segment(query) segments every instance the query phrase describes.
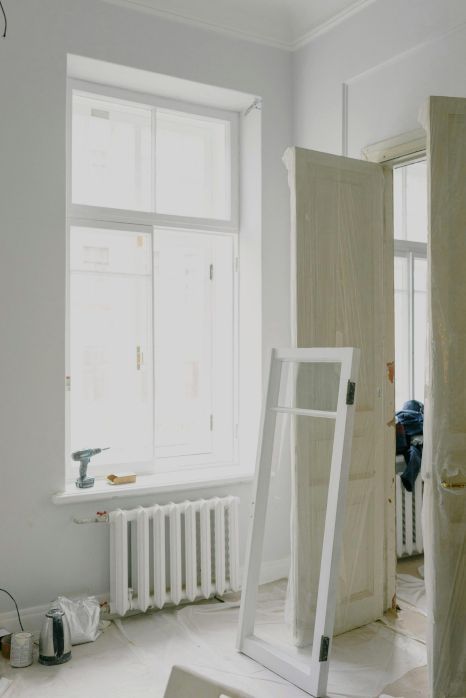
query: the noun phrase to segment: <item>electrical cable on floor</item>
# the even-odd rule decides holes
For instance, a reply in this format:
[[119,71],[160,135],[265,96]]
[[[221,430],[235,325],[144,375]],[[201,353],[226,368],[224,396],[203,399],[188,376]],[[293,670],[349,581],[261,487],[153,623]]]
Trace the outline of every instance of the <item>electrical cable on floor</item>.
[[[24,628],[22,623],[18,606],[15,599],[14,598],[6,589],[0,588],[0,592],[3,592],[9,596],[13,601],[15,605],[19,623],[21,629],[24,633]],[[0,4],[1,4],[1,0],[0,0]]]
[[6,36],[7,30],[7,18],[3,5],[2,0],[0,0],[0,8],[2,12],[4,19],[4,29],[3,38],[7,37]]

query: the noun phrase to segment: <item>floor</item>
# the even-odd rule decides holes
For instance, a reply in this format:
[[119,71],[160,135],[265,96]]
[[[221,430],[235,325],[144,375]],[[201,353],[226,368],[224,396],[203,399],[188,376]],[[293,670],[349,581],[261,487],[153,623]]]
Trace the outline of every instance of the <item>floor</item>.
[[[189,605],[177,610],[170,610],[114,621],[94,643],[74,647],[70,663],[56,667],[44,667],[36,663],[26,669],[12,669],[5,660],[0,659],[0,675],[13,681],[4,694],[5,698],[80,698],[97,695],[101,698],[162,698],[171,667],[175,663],[184,665],[250,693],[254,698],[304,698],[306,694],[248,658],[237,653],[234,648],[239,606],[237,597],[232,595],[223,603],[217,602]],[[425,617],[413,606],[401,602],[402,610],[397,614],[387,614],[383,620],[339,636],[334,640],[329,678],[328,698],[424,698],[427,694],[426,671],[426,653],[423,635],[425,631]],[[283,642],[287,631],[282,618],[287,585],[284,580],[261,588],[257,618],[257,633]]]

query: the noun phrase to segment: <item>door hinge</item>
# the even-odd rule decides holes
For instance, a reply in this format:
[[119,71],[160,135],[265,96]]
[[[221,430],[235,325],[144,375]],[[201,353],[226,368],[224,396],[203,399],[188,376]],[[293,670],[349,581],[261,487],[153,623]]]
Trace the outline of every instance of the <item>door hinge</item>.
[[319,662],[324,662],[328,660],[328,657],[330,641],[329,637],[325,636],[322,636],[320,645]]
[[210,431],[213,431],[213,428],[214,418],[212,413],[210,416]]
[[209,273],[209,277],[211,281],[213,280],[214,276],[214,265],[212,264],[210,264]]
[[346,400],[346,404],[349,405],[353,405],[354,403],[356,383],[349,380],[348,379],[347,389]]

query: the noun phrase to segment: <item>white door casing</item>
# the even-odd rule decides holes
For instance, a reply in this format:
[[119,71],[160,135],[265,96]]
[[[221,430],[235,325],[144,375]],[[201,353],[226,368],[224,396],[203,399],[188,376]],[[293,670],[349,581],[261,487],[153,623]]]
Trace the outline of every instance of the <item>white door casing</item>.
[[[335,635],[375,620],[391,605],[395,581],[394,472],[395,450],[394,415],[394,363],[392,187],[391,172],[378,164],[291,147],[285,154],[291,193],[292,335],[295,346],[355,346],[361,349],[360,376],[356,398],[356,411],[343,547],[339,579]],[[291,581],[294,632],[297,645],[305,645],[312,641],[317,592],[317,570],[322,548],[322,527],[328,483],[328,452],[332,443],[328,424],[316,426],[310,441],[296,428],[294,437],[293,498],[292,528],[293,532]]]

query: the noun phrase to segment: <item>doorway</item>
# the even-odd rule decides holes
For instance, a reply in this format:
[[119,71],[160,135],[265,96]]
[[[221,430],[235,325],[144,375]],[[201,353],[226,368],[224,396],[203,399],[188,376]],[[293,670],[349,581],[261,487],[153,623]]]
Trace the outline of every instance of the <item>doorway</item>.
[[425,156],[418,156],[393,165],[394,265],[395,365],[395,400],[397,444],[395,470],[396,476],[397,600],[403,607],[414,608],[425,615],[426,611],[424,577],[423,540],[421,518],[423,487],[420,471],[422,461],[424,396],[427,325],[427,235],[428,225],[427,202],[427,165]]

